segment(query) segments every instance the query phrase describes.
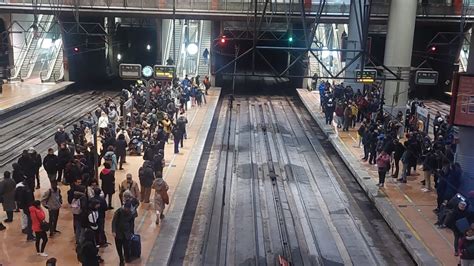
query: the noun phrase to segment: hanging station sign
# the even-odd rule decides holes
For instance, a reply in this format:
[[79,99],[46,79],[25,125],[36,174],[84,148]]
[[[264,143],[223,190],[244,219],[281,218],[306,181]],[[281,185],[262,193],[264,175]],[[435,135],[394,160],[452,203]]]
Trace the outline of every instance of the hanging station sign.
[[142,66],[139,64],[120,64],[119,67],[119,74],[122,79],[132,79],[132,80],[141,78],[142,72]]
[[172,80],[175,76],[176,72],[176,68],[175,66],[163,65],[155,65],[154,68],[154,75],[155,79],[160,80]]
[[438,83],[438,79],[439,73],[436,71],[416,71],[415,82],[415,84],[420,85],[437,85]]

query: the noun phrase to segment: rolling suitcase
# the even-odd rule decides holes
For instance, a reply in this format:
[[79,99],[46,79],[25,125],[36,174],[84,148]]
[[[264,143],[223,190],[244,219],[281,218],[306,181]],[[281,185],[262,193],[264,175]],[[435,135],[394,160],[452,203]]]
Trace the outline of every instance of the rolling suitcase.
[[136,234],[133,234],[130,241],[130,256],[133,258],[139,258],[141,255],[141,240],[140,235]]

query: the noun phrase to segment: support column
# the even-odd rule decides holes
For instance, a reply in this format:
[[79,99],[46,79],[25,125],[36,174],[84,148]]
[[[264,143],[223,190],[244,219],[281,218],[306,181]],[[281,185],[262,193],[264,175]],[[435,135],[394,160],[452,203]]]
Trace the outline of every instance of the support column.
[[13,41],[13,34],[10,32],[14,30],[12,29],[11,28],[12,18],[11,14],[4,13],[6,14],[0,14],[0,19],[2,19],[4,23],[5,30],[10,31],[6,37],[1,37],[6,39],[2,40],[4,41],[8,41],[8,51],[6,51],[8,54],[8,61],[7,68],[9,68],[13,69],[14,67],[14,57],[13,46],[14,48]]
[[[347,45],[347,50],[361,50],[363,37],[363,18],[365,17],[364,0],[351,0],[349,18],[348,32]],[[345,71],[345,78],[355,78],[355,71],[361,69],[362,56],[357,59],[350,66],[349,65]],[[362,90],[362,84],[354,81],[356,80],[346,80],[344,85],[350,85],[355,92],[358,88]],[[359,52],[346,52],[346,57],[345,61],[347,66],[358,54],[359,56]]]
[[[385,106],[388,111],[395,113],[402,109],[406,109],[405,107],[408,101],[409,78],[410,72],[416,19],[417,5],[417,1],[409,0],[399,0],[391,2],[385,50],[384,65],[396,74],[402,76],[403,81],[385,81]],[[385,74],[388,77],[394,77],[386,71]]]
[[162,61],[163,53],[163,45],[162,40],[163,30],[163,26],[162,19],[156,19],[156,32],[157,36],[156,37],[156,47],[152,47],[152,49],[156,49],[156,56],[155,63],[159,65],[165,65],[165,62]]
[[106,72],[110,75],[114,75],[118,73],[118,67],[116,63],[117,63],[114,53],[113,37],[115,29],[115,21],[114,17],[106,17],[105,20],[105,29],[107,34],[106,39],[106,54],[108,71]]
[[[455,157],[455,161],[461,165],[463,172],[463,180],[472,180],[474,177],[474,137],[474,127],[461,127],[460,125],[458,137],[460,142],[457,146],[457,151]],[[467,74],[474,74],[474,52],[470,52],[468,57]],[[474,51],[474,34],[472,34],[471,37],[470,51]],[[464,182],[461,184],[465,184]]]

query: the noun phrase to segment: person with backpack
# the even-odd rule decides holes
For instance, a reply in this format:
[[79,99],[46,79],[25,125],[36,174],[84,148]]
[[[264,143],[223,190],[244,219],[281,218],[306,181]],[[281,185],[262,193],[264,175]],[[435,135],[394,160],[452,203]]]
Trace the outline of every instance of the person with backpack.
[[[49,255],[44,252],[48,239],[46,231],[49,230],[49,224],[45,220],[46,217],[44,212],[41,207],[41,202],[37,199],[29,208],[29,210],[32,222],[32,229],[35,234],[36,239],[35,240],[35,245],[38,256],[46,257]],[[41,247],[40,248],[40,243],[41,243]]]
[[160,221],[161,220],[165,217],[163,213],[165,208],[165,204],[169,204],[169,198],[168,193],[169,187],[162,177],[161,172],[153,182],[152,187],[155,191],[154,199],[154,203],[156,214],[156,224],[158,225]]
[[114,237],[116,249],[119,257],[121,266],[125,265],[125,262],[129,263],[131,258],[130,251],[130,242],[133,233],[132,222],[134,218],[131,211],[131,207],[132,207],[130,202],[126,202],[123,206],[117,209],[114,214],[112,221],[112,233]]
[[83,219],[83,215],[84,215],[87,207],[87,203],[86,188],[82,184],[82,179],[76,179],[68,192],[68,202],[70,206],[71,211],[73,215],[73,226],[75,238],[76,245],[79,245],[81,235],[83,231],[82,223]]
[[141,166],[139,170],[140,190],[141,195],[140,200],[141,201],[145,203],[149,203],[150,201],[150,197],[152,184],[154,179],[154,172],[152,164],[150,161],[144,161],[143,165]]
[[54,154],[54,150],[51,148],[48,149],[48,154],[44,157],[43,162],[43,167],[47,173],[48,179],[49,177],[50,182],[55,181],[56,181],[57,176],[59,167],[59,162],[58,158],[59,157]]
[[117,157],[114,151],[114,147],[112,146],[108,146],[107,151],[104,155],[103,158],[105,162],[103,163],[108,163],[110,166],[110,170],[114,172],[117,170]]
[[109,210],[113,209],[112,204],[112,197],[115,192],[115,177],[113,173],[110,169],[110,164],[107,162],[104,163],[104,168],[101,170],[100,175],[100,179],[102,182],[101,188],[103,193],[104,193],[104,199],[108,199],[108,208]]
[[61,190],[58,188],[56,179],[51,182],[51,188],[44,192],[42,196],[41,202],[43,206],[47,209],[49,213],[50,225],[50,237],[52,237],[57,233],[61,232],[57,230],[57,226],[60,208],[61,208],[62,202]]
[[126,151],[128,146],[124,135],[122,134],[120,134],[117,139],[115,146],[116,147],[115,152],[117,159],[117,160],[119,163],[119,170],[123,170],[123,164],[126,160]]
[[96,245],[95,240],[95,236],[94,231],[90,230],[91,229],[87,229],[84,231],[84,235],[83,239],[76,249],[77,255],[79,262],[81,262],[81,265],[86,266],[99,266],[99,258],[100,258],[98,254],[99,250]]
[[[188,120],[184,114],[184,112],[180,112],[180,116],[178,118],[176,123],[176,127],[183,133],[183,138],[186,139],[187,137],[186,130],[186,126],[188,122]],[[183,147],[183,140],[181,143],[181,147]]]
[[385,187],[384,186],[386,174],[390,168],[390,160],[391,160],[390,156],[386,151],[382,151],[377,158],[376,162],[377,162],[378,171],[379,177],[379,181],[378,186],[381,188]]

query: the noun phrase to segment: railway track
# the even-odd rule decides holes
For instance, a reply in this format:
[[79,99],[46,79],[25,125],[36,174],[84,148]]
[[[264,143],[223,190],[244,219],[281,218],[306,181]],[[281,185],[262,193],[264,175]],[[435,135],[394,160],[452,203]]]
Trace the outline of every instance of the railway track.
[[209,194],[201,195],[194,226],[199,227],[198,223],[207,223],[205,230],[191,230],[190,243],[203,243],[200,248],[188,246],[187,256],[199,256],[199,263],[205,265],[276,265],[281,257],[293,265],[394,265],[398,264],[409,265],[413,262],[380,216],[373,208],[341,161],[326,143],[321,132],[298,101],[290,97],[238,97],[231,110],[226,104],[222,105],[224,130],[222,139],[214,139],[221,145],[215,177],[205,179],[203,186],[212,187]]
[[30,147],[34,147],[40,154],[44,155],[49,147],[56,147],[53,138],[58,125],[64,125],[67,132],[69,133],[71,125],[77,122],[89,112],[94,111],[98,104],[102,102],[107,97],[115,97],[119,94],[115,92],[96,93],[92,92],[82,92],[80,93],[63,95],[37,106],[30,108],[8,118],[3,120],[0,126],[0,143],[4,143],[0,148],[0,170],[4,171],[10,168],[12,163],[18,159],[22,151]]

